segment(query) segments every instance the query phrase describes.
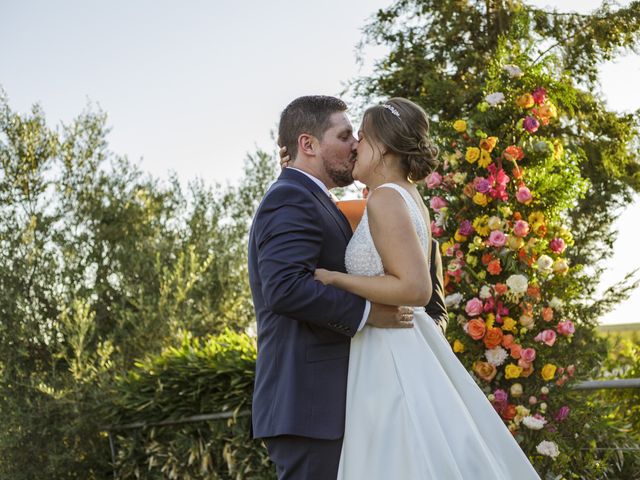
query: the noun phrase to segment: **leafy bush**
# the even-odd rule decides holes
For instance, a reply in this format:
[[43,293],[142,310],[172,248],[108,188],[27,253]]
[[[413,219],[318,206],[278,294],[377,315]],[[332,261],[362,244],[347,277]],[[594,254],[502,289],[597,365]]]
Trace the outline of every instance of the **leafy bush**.
[[135,368],[117,380],[110,395],[114,400],[107,415],[111,423],[123,424],[137,422],[149,423],[180,418],[203,413],[232,412],[233,416],[227,420],[218,420],[170,426],[157,426],[133,430],[116,430],[118,450],[116,469],[123,478],[222,479],[273,479],[275,474],[262,443],[251,439],[249,428],[249,417],[241,414],[250,409],[253,387],[256,353],[254,341],[246,335],[227,331],[203,341],[186,337],[179,347],[169,348],[136,364]]

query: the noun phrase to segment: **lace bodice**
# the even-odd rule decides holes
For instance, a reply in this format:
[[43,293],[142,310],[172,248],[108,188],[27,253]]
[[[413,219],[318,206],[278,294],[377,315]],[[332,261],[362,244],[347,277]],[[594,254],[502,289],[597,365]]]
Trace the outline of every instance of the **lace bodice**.
[[[384,270],[380,256],[377,251],[374,244],[369,227],[367,207],[347,247],[345,254],[345,265],[348,273],[352,274],[370,276],[382,275]],[[430,239],[421,209],[407,190],[399,185],[392,183],[386,183],[377,188],[385,187],[394,189],[401,194],[408,208],[412,220],[428,261]]]

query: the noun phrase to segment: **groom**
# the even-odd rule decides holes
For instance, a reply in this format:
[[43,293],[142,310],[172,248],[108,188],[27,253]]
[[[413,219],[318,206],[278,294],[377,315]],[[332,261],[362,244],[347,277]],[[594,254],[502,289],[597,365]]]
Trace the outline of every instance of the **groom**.
[[264,440],[280,479],[329,479],[336,478],[344,430],[347,375],[350,338],[366,324],[386,328],[412,328],[410,308],[371,304],[363,298],[315,281],[313,275],[316,268],[344,271],[344,253],[351,234],[349,223],[333,202],[329,189],[350,184],[357,143],[343,101],[322,95],[297,98],[282,111],[279,129],[279,143],[287,148],[293,159],[291,168],[286,168],[265,195],[254,217],[249,240],[249,276],[258,326],[258,352],[252,416],[254,436]]

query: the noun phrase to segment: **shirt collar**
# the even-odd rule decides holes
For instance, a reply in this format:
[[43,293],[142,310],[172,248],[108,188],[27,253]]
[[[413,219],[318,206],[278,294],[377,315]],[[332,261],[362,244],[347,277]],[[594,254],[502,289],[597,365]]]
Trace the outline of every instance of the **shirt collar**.
[[300,169],[293,167],[286,167],[295,170],[302,173],[312,180],[315,183],[333,200],[335,198],[323,182],[314,176]]

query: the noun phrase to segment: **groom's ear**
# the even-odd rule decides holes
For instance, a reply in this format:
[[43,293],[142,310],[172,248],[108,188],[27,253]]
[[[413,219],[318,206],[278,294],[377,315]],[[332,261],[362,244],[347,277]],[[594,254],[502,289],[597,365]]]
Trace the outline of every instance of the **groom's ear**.
[[317,140],[314,136],[309,134],[303,133],[298,138],[298,151],[303,153],[309,156],[315,156],[316,152],[316,148]]

